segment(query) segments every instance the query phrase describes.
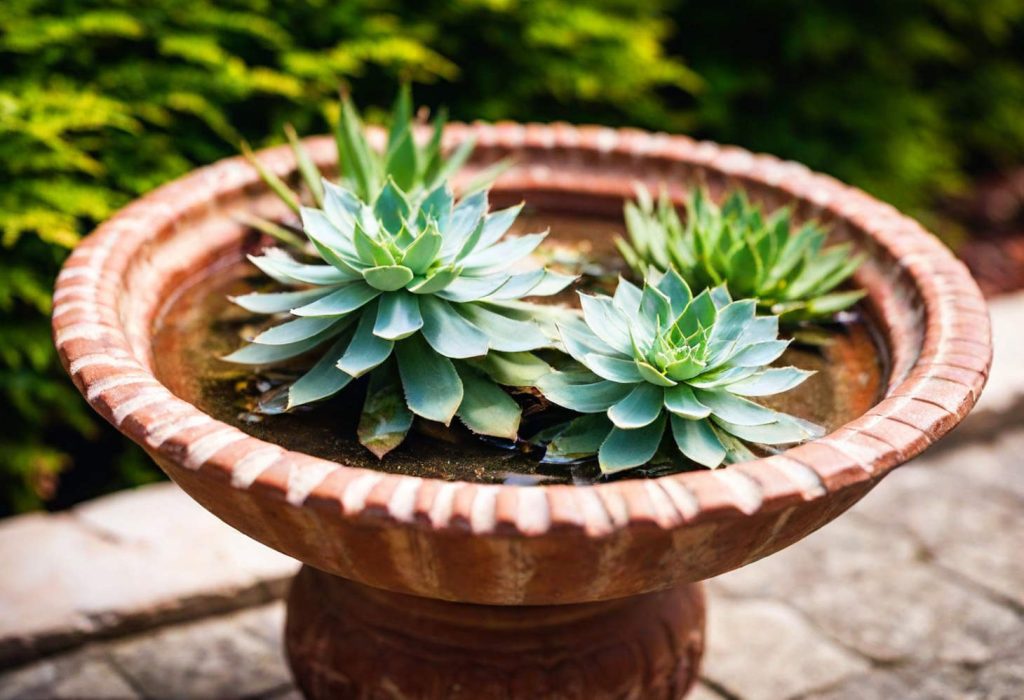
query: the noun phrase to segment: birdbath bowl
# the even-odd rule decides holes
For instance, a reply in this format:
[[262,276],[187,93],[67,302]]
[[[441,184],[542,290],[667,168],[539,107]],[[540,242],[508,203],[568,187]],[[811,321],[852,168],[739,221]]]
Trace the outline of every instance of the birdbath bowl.
[[[498,180],[491,199],[621,223],[622,206],[638,181],[682,199],[686,187],[703,183],[715,196],[737,186],[769,208],[790,204],[797,220],[815,218],[827,223],[834,239],[851,241],[869,257],[854,279],[868,294],[861,308],[873,321],[885,367],[879,390],[865,411],[824,437],[771,456],[724,468],[586,485],[508,485],[424,478],[351,466],[272,444],[211,416],[173,392],[173,381],[159,373],[153,338],[171,299],[227,264],[237,264],[254,238],[239,214],[282,215],[281,205],[241,157],[196,170],[129,205],[76,248],[57,279],[53,317],[54,339],[64,366],[94,409],[147,451],[167,474],[199,503],[236,529],[304,563],[289,595],[285,645],[298,686],[309,697],[498,698],[679,698],[696,678],[703,646],[704,600],[700,582],[772,554],[802,538],[843,513],[886,475],[950,431],[972,408],[985,382],[991,359],[989,320],[983,298],[962,264],[917,223],[865,194],[797,164],[683,137],[607,128],[503,123],[448,126],[444,137],[449,147],[474,134],[478,145],[466,172],[511,155],[515,165]],[[259,154],[264,163],[285,178],[295,175],[291,151],[284,146]],[[322,136],[305,142],[318,166],[332,168],[334,144]]]

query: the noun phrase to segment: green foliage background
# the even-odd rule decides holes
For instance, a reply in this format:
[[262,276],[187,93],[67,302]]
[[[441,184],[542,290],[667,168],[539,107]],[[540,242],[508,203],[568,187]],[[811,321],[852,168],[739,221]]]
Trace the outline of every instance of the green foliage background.
[[260,0],[6,0],[0,7],[0,397],[5,410],[0,430],[0,513],[61,504],[155,476],[143,457],[95,419],[58,367],[50,346],[48,318],[52,280],[68,250],[90,229],[132,198],[194,167],[234,153],[241,137],[267,144],[288,120],[302,133],[322,131],[339,83],[346,83],[369,112],[391,102],[397,77],[415,80],[418,102],[448,105],[454,119],[551,120],[627,124],[689,133],[790,157],[839,176],[918,214],[976,174],[1020,162],[1024,153],[1024,35],[1024,4],[1018,0],[842,0],[812,4],[794,0],[740,0],[726,4],[678,0],[305,0],[287,4]]

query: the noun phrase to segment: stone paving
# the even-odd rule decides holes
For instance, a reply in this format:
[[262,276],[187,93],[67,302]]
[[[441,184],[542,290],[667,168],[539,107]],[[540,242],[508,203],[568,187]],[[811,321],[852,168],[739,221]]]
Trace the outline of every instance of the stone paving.
[[[694,700],[888,700],[892,698],[1006,700],[1024,699],[1024,383],[1014,348],[1024,346],[1024,295],[1015,305],[995,305],[997,361],[987,393],[975,415],[940,447],[896,471],[847,514],[791,548],[709,583],[708,650]],[[100,499],[58,516],[29,515],[0,522],[0,700],[35,698],[224,698],[298,699],[281,652],[283,608],[279,598],[297,563],[246,539],[202,510],[171,484],[163,484]]]

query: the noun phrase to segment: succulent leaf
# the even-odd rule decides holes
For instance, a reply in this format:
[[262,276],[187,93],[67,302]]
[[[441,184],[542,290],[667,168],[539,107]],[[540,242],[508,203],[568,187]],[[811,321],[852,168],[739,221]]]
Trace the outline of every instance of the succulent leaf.
[[654,456],[661,442],[665,429],[666,416],[662,413],[652,422],[642,427],[634,429],[626,429],[619,427],[613,427],[601,445],[598,454],[599,465],[603,473],[609,474],[640,466],[650,461]]
[[359,441],[376,456],[382,458],[402,443],[412,425],[414,417],[407,407],[402,391],[402,383],[393,359],[371,374],[357,430]]
[[[642,289],[622,281],[613,297],[581,295],[582,315],[557,324],[563,346],[579,366],[552,372],[537,379],[535,386],[551,402],[585,415],[570,421],[563,429],[547,433],[552,460],[558,461],[596,454],[603,473],[614,473],[650,462],[661,445],[673,444],[685,458],[712,469],[727,461],[747,460],[752,454],[743,441],[766,445],[795,443],[820,434],[820,427],[753,402],[749,397],[767,396],[796,387],[811,373],[791,367],[768,367],[785,349],[788,342],[777,340],[778,318],[757,316],[752,300],[732,301],[724,287],[705,290],[695,296],[679,275],[672,271],[648,281]],[[664,439],[669,425],[673,440]]]
[[399,344],[397,351],[398,365],[408,407],[414,413],[424,418],[448,425],[458,409],[463,399],[463,385],[451,360],[431,350],[420,335],[416,335]]
[[[751,203],[742,191],[734,191],[719,208],[702,188],[692,190],[686,203],[685,224],[664,190],[656,205],[646,190],[639,188],[636,202],[627,204],[624,211],[628,240],[618,239],[617,245],[625,260],[639,278],[652,268],[659,271],[674,270],[695,290],[724,286],[734,298],[756,299],[760,311],[779,315],[787,323],[809,320],[825,320],[856,303],[865,294],[857,290],[838,292],[833,291],[850,278],[863,261],[864,255],[855,255],[849,243],[823,248],[827,233],[815,223],[807,223],[792,233],[791,212],[784,207],[766,218],[757,205]],[[667,276],[661,284],[675,284]]]
[[457,367],[464,390],[464,396],[457,412],[459,418],[472,432],[513,440],[517,437],[521,416],[521,409],[515,400],[479,371],[467,366]]
[[312,369],[290,387],[288,393],[288,408],[324,398],[340,391],[352,381],[351,375],[335,371],[335,364],[344,352],[350,339],[347,334],[343,334],[321,357]]

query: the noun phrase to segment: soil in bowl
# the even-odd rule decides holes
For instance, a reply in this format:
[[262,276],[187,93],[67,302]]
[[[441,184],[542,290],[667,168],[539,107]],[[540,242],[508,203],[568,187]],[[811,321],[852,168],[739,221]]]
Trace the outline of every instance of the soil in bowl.
[[[235,426],[253,436],[284,447],[348,465],[423,477],[491,483],[589,483],[601,478],[593,460],[571,465],[541,463],[541,452],[524,445],[499,444],[477,438],[464,429],[417,423],[404,443],[380,461],[356,441],[355,434],[362,402],[362,385],[357,381],[335,398],[289,414],[265,415],[255,410],[260,399],[298,375],[300,367],[252,369],[219,360],[267,321],[231,304],[228,297],[266,284],[266,280],[243,256],[259,245],[254,238],[249,250],[242,246],[225,252],[220,264],[195,274],[176,291],[158,317],[154,331],[153,351],[156,374],[174,393],[219,420]],[[765,402],[772,407],[818,423],[831,430],[864,413],[882,396],[888,362],[879,336],[866,314],[857,309],[826,329],[815,329],[813,338],[798,338],[779,362],[817,372],[798,388]],[[521,216],[513,233],[549,229],[553,232],[539,252],[549,263],[583,274],[573,289],[551,300],[556,303],[575,303],[575,289],[609,291],[621,267],[611,242],[622,227],[622,222],[592,216],[528,211]],[[664,467],[629,472],[630,477],[663,473]]]

